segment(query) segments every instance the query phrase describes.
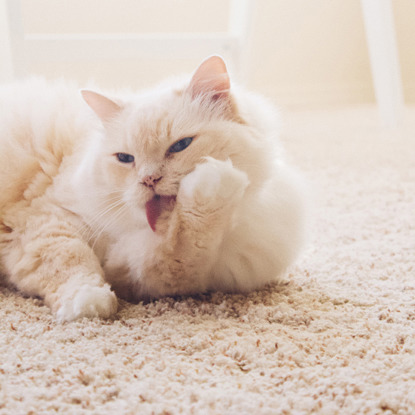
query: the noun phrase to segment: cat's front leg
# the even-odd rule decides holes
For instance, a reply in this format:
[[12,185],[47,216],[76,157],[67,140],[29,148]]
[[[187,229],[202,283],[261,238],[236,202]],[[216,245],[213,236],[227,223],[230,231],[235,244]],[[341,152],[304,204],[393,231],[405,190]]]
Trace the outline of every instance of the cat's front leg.
[[217,257],[225,233],[232,225],[237,206],[244,194],[249,182],[245,173],[233,167],[231,161],[221,161],[207,157],[206,162],[196,165],[196,169],[182,179],[177,197],[176,207],[170,216],[167,230],[163,236],[159,245],[153,251],[148,253],[138,286],[140,295],[155,297],[162,295],[183,294],[205,291],[208,285],[209,273]]
[[60,322],[69,321],[84,317],[99,317],[108,318],[117,311],[117,300],[115,295],[110,289],[109,285],[105,283],[102,270],[98,259],[89,245],[79,235],[80,224],[75,216],[56,207],[50,206],[39,210],[32,207],[13,212],[10,216],[9,226],[11,230],[7,242],[3,244],[2,255],[2,261],[11,282],[24,293],[42,297]]
[[108,318],[116,313],[118,303],[115,295],[108,284],[105,284],[101,273],[97,273],[87,274],[81,271],[80,273],[73,275],[60,287],[55,295],[55,299],[49,301],[58,321],[62,322],[67,321],[72,321],[83,317],[94,318],[92,317]]

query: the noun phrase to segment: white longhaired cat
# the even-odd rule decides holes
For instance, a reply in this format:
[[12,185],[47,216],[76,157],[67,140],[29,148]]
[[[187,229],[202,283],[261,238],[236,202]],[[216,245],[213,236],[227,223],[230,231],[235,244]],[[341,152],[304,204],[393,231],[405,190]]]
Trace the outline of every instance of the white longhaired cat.
[[109,317],[117,311],[117,299],[112,289],[122,298],[134,301],[217,290],[232,292],[247,292],[277,279],[296,256],[304,236],[304,207],[301,183],[281,159],[276,139],[276,116],[268,103],[259,97],[230,86],[230,81],[223,59],[214,55],[202,63],[189,81],[165,84],[145,93],[109,97],[87,90],[82,90],[83,102],[77,88],[62,82],[32,80],[0,87],[0,274],[25,294],[43,297],[59,321],[68,321],[83,317]]

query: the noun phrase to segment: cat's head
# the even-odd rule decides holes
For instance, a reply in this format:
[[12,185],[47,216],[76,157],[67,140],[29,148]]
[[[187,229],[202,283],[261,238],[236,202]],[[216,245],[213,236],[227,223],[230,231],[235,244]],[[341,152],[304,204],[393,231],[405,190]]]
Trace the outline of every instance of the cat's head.
[[109,98],[95,92],[85,90],[81,92],[85,100],[101,120],[104,127],[104,136],[94,148],[99,178],[99,182],[106,188],[120,189],[123,193],[123,199],[129,206],[142,207],[155,195],[172,196],[177,195],[181,180],[208,156],[221,160],[231,159],[235,167],[245,171],[253,184],[262,178],[266,149],[258,131],[249,123],[249,114],[244,115],[239,108],[239,104],[232,93],[229,76],[224,61],[219,56],[212,56],[203,62],[194,73],[189,83],[164,86],[143,94],[121,98]]

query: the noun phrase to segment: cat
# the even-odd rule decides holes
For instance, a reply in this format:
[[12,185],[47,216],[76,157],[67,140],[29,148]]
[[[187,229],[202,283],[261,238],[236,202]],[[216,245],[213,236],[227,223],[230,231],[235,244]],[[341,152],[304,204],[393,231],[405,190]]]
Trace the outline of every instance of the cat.
[[1,86],[0,92],[0,272],[8,282],[27,295],[42,297],[58,321],[63,322],[85,317],[107,318],[117,313],[117,296],[130,301],[150,300],[169,295],[187,295],[218,290],[229,292],[248,292],[276,280],[297,256],[305,236],[306,201],[301,177],[285,163],[277,140],[278,118],[274,109],[265,99],[231,84],[226,64],[220,56],[211,56],[202,62],[191,77],[166,82],[153,89],[139,93],[102,94],[88,89],[79,92],[76,86],[64,81],[27,80]]

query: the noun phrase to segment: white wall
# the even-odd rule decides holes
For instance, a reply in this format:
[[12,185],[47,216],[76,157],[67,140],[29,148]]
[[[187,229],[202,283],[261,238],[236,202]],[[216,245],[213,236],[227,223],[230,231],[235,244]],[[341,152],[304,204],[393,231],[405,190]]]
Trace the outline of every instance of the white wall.
[[[253,31],[249,52],[248,85],[276,99],[283,106],[294,106],[338,105],[374,101],[374,96],[359,0],[257,0],[253,21]],[[125,32],[131,33],[168,32],[225,31],[228,19],[228,1],[221,0],[22,0],[25,30],[30,33]],[[122,61],[87,61],[55,62],[37,59],[30,62],[29,68],[31,72],[49,77],[64,76],[77,79],[82,83],[92,77],[104,86],[124,86],[143,87],[172,74],[192,71],[204,56],[196,53],[187,59],[143,59],[136,55]],[[394,0],[394,8],[405,93],[407,102],[415,102],[415,0]]]
[[[286,104],[299,105],[315,105],[342,104],[374,101],[374,96],[362,14],[359,0],[259,0],[255,23],[254,46],[252,54],[256,69],[252,71],[251,80],[252,85],[277,97]],[[415,0],[392,0],[399,53],[400,57],[405,98],[407,103],[415,103]]]

